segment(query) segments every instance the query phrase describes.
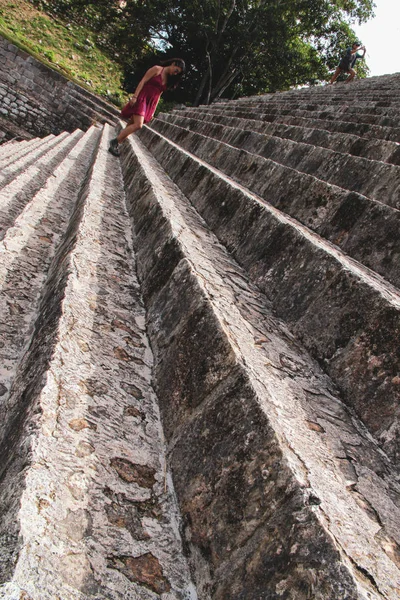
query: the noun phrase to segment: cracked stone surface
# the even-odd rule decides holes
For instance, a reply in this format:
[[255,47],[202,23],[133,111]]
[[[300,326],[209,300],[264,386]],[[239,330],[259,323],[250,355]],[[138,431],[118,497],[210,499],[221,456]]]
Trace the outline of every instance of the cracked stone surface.
[[[37,600],[106,599],[196,599],[196,595],[183,554],[178,530],[179,520],[170,474],[167,468],[157,402],[151,385],[152,357],[144,329],[145,315],[135,274],[131,240],[118,163],[106,152],[110,133],[105,129],[92,176],[87,185],[81,208],[74,212],[72,219],[77,221],[59,250],[48,281],[47,297],[42,298],[43,321],[36,333],[36,350],[53,336],[54,349],[41,366],[37,360],[13,384],[15,403],[30,391],[32,395],[1,486],[3,521],[17,517],[19,542],[2,548],[4,566],[7,554],[15,550],[9,561],[15,564],[9,581],[3,584],[1,597],[12,598],[15,593]],[[33,390],[26,390],[26,377],[40,379]],[[54,303],[64,285],[60,310]],[[10,490],[11,479],[15,486],[15,495]],[[30,362],[28,349],[25,364]]]
[[[311,600],[398,600],[400,592],[399,356],[399,150],[400,76],[388,76],[341,86],[278,93],[164,114],[124,144],[120,162],[106,151],[113,133],[108,125],[0,146],[0,454],[0,598],[7,600]],[[66,127],[98,108],[107,120],[107,108],[67,84],[65,90],[75,107]],[[0,43],[0,53],[16,53],[12,46]],[[0,82],[0,99],[12,92]],[[22,66],[29,57],[17,52]],[[33,92],[48,89],[46,81]]]
[[294,598],[397,598],[400,582],[398,564],[400,500],[397,474],[364,428],[342,403],[333,384],[307,355],[285,326],[271,315],[271,304],[253,285],[146,150],[134,139],[129,143],[137,158],[127,152],[124,161],[133,221],[137,237],[138,263],[149,318],[149,330],[156,358],[156,379],[175,482],[200,597],[208,598],[253,597],[266,591],[274,598],[286,594]]

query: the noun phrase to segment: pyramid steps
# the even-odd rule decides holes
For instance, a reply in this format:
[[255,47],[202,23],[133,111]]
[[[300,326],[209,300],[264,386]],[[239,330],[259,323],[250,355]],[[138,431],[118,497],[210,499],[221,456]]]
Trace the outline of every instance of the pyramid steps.
[[[342,83],[337,83],[332,86],[328,85],[324,86],[306,87],[293,90],[262,95],[261,98],[276,98],[284,101],[294,99],[299,97],[317,99],[320,97],[340,97],[345,96],[354,98],[362,93],[363,98],[373,96],[382,101],[387,95],[390,100],[395,100],[397,90],[400,86],[400,73],[373,77],[353,81],[350,87]],[[250,96],[249,101],[254,100]]]
[[71,86],[69,91],[70,95],[74,100],[74,106],[76,101],[91,109],[94,117],[98,117],[101,122],[107,122],[114,126],[119,116],[119,111],[117,108],[98,96],[94,97],[90,92],[88,92],[83,88],[79,88],[76,86]]
[[[259,134],[203,123],[188,130],[176,124],[156,119],[151,127],[222,171],[258,194],[270,203],[284,211],[342,248],[353,257],[375,270],[397,286],[400,282],[400,240],[398,236],[400,217],[400,168],[375,161],[369,161],[304,144],[281,140],[275,137],[267,138]],[[364,235],[360,234],[361,224],[367,224]],[[395,203],[395,207],[385,205],[378,200]],[[353,189],[367,195],[353,194]],[[387,188],[392,191],[389,197],[386,192]],[[385,254],[381,252],[382,245],[386,250]],[[371,249],[378,251],[372,254]]]
[[75,143],[49,179],[37,191],[3,239],[4,305],[18,302],[18,311],[10,310],[2,339],[14,344],[14,371],[9,377],[7,394],[2,387],[1,469],[0,592],[1,598],[27,597],[43,600],[70,600],[99,597],[155,599],[161,594],[195,600],[196,595],[183,554],[177,526],[178,513],[165,453],[158,409],[151,381],[152,355],[144,330],[145,316],[136,275],[119,163],[106,151],[112,132],[105,125],[99,146],[99,129],[93,128],[83,136],[76,136]]
[[388,116],[386,111],[382,114],[374,114],[370,112],[364,112],[362,107],[354,112],[346,104],[343,106],[320,106],[312,109],[307,105],[305,108],[300,105],[288,107],[284,103],[283,107],[278,105],[272,106],[268,103],[250,105],[244,104],[226,105],[226,109],[223,105],[218,104],[213,112],[225,112],[233,116],[245,117],[249,110],[259,110],[261,119],[265,121],[270,121],[288,116],[299,117],[307,119],[320,120],[326,119],[333,120],[337,115],[345,123],[349,123],[365,124],[386,127],[398,127],[398,120],[399,110],[395,111],[395,114]]
[[[381,165],[382,161],[375,158],[368,158],[352,155],[346,152],[325,148],[320,146],[249,130],[245,133],[242,128],[189,119],[182,116],[173,116],[163,126],[167,128],[173,125],[201,134],[207,132],[209,136],[224,142],[230,145],[267,158],[279,163],[313,175],[318,178],[338,186],[364,194],[379,201],[383,195],[383,203],[392,204],[387,199],[387,194],[378,193],[381,180],[385,180],[385,190],[390,189],[396,191],[399,170],[399,166],[393,164]],[[156,128],[160,123],[157,118],[152,125]],[[396,144],[395,151],[399,150]],[[400,207],[400,198],[398,203]]]
[[[218,115],[200,109],[194,110],[186,109],[181,111],[177,110],[169,117],[170,121],[175,123],[175,119],[186,118],[192,122],[197,121],[206,121],[221,127],[226,126],[292,140],[347,153],[352,155],[359,156],[393,164],[400,165],[400,146],[398,142],[376,139],[368,139],[352,134],[332,132],[322,129],[316,129],[299,126],[265,122],[247,118],[243,119]],[[158,118],[163,118],[162,113]]]
[[[262,112],[257,115],[259,120],[272,123],[276,122],[281,124],[302,126],[311,128],[324,129],[333,132],[349,133],[370,138],[378,138],[389,141],[400,142],[400,128],[389,125],[370,124],[366,122],[353,121],[346,116],[340,120],[328,119],[314,115],[307,116],[293,114],[281,115],[268,114],[267,112]],[[228,116],[241,118],[245,118],[250,114],[248,110],[238,108],[237,110],[231,107],[228,109],[218,108],[217,104],[217,108],[213,109],[213,113]],[[394,118],[393,123],[397,122]]]
[[[120,161],[106,151],[114,132],[109,125],[11,147],[3,154],[0,257],[1,355],[0,598],[10,600],[97,600],[101,598],[144,600],[254,600],[258,598],[310,600],[397,600],[400,593],[399,353],[400,311],[399,269],[397,101],[398,75],[341,85],[243,99],[162,115],[123,144]],[[286,119],[303,119],[308,124],[286,125]],[[349,126],[357,133],[339,133]]]
[[[43,138],[34,138],[29,141],[25,141],[10,143],[0,147],[0,165],[2,169],[2,181],[10,181],[19,167],[25,168],[24,167],[29,164],[29,160],[34,163],[35,155],[31,156],[30,151],[43,147],[42,150],[51,147],[55,143],[53,134],[50,135]],[[6,173],[10,173],[10,177],[6,177]],[[61,140],[67,135],[63,134]]]
[[[4,189],[9,183],[14,181],[22,173],[24,173],[25,169],[35,163],[38,159],[51,160],[53,156],[52,149],[59,146],[64,147],[66,143],[71,142],[70,134],[64,132],[57,136],[48,136],[42,141],[37,138],[33,141],[37,142],[29,147],[27,153],[24,148],[23,152],[20,156],[16,156],[16,160],[10,159],[5,161],[0,178],[0,189]],[[74,135],[76,136],[84,133],[78,131]]]
[[[362,115],[387,116],[398,116],[400,109],[400,102],[392,101],[366,101],[357,99],[356,104],[349,103],[347,99],[343,99],[339,101],[335,98],[324,98],[324,103],[310,103],[309,101],[295,100],[291,101],[287,100],[283,103],[276,100],[263,101],[262,99],[258,100],[246,101],[246,99],[235,101],[235,108],[246,109],[254,109],[258,110],[267,109],[269,113],[277,113],[288,114],[294,110],[302,110],[306,113],[314,113],[325,112],[329,115],[334,116],[346,114],[358,115],[362,119]],[[225,103],[218,103],[218,108],[223,108]],[[228,108],[232,104],[226,104]],[[202,107],[207,108],[207,105]]]
[[[11,167],[4,169],[4,179],[0,183],[0,239],[3,238],[6,228],[11,225],[33,195],[43,186],[45,182],[52,174],[54,170],[62,159],[70,152],[76,143],[83,135],[82,131],[78,130],[71,134],[62,134],[54,139],[55,143],[44,151],[42,146],[39,152],[35,150],[29,155],[29,166],[24,171],[18,161]],[[14,173],[16,179],[10,179]],[[33,159],[37,157],[36,161]]]
[[[123,168],[138,252],[138,266],[147,309],[151,342],[155,353],[155,376],[177,494],[183,511],[183,522],[191,524],[192,568],[198,572],[197,584],[201,598],[211,588],[211,598],[253,598],[264,592],[266,576],[272,589],[290,590],[292,597],[305,598],[314,590],[306,571],[302,578],[297,571],[299,559],[265,563],[259,553],[267,546],[270,557],[290,552],[314,557],[313,573],[324,593],[317,598],[395,597],[399,588],[398,570],[379,542],[372,550],[370,542],[377,539],[371,519],[372,495],[368,499],[356,490],[365,489],[347,462],[368,480],[384,470],[391,482],[399,477],[370,436],[335,395],[334,386],[299,345],[283,323],[272,316],[271,303],[255,286],[194,210],[200,208],[191,193],[188,200],[164,173],[174,178],[185,164],[185,180],[199,189],[199,180],[187,157],[181,163],[171,147],[164,149],[165,162],[153,139],[149,144],[153,157],[133,137],[123,157]],[[376,494],[397,514],[395,487],[390,495],[384,477]],[[199,193],[206,204],[205,187],[216,202],[216,188],[205,174]],[[212,577],[204,581],[202,556],[210,556]],[[291,489],[290,498],[281,499],[282,488]],[[299,518],[306,532],[303,536],[295,522]],[[296,509],[283,505],[295,497]],[[150,129],[139,136],[147,143]],[[228,200],[233,191],[219,190]],[[381,583],[391,571],[389,586]],[[316,441],[324,432],[324,446]],[[292,534],[296,549],[290,549]],[[399,532],[389,526],[396,539]],[[346,460],[344,447],[351,451]],[[312,450],[318,445],[318,458]],[[355,459],[353,444],[359,451]],[[361,559],[360,548],[366,551]]]
[[35,195],[26,205],[12,227],[8,228],[0,244],[1,272],[0,279],[2,286],[0,300],[0,310],[2,315],[1,336],[4,345],[1,351],[2,374],[0,385],[3,392],[2,402],[8,415],[13,411],[7,405],[8,395],[22,356],[26,349],[32,332],[40,298],[48,270],[74,208],[81,187],[92,160],[92,156],[98,142],[100,130],[91,128],[77,143]]
[[[353,406],[373,433],[381,438],[388,451],[397,453],[398,438],[397,427],[398,405],[391,394],[397,394],[397,385],[392,363],[387,372],[381,371],[379,382],[370,366],[370,347],[374,345],[374,356],[397,355],[398,345],[394,334],[398,327],[400,294],[398,290],[357,263],[315,234],[222,173],[154,131],[146,127],[140,136],[161,165],[190,200],[222,242],[272,300],[278,315],[287,321],[305,345],[335,379]],[[349,367],[357,355],[357,372],[349,373]],[[377,406],[384,411],[387,419],[384,426],[382,416],[377,414]],[[361,372],[364,378],[355,386],[354,377]],[[379,322],[380,342],[376,341],[376,327]],[[368,405],[363,404],[367,395]]]
[[65,110],[64,119],[70,123],[70,127],[88,127],[93,124],[98,123],[107,123],[114,126],[118,118],[119,113],[115,108],[115,112],[112,113],[98,105],[98,99],[92,100],[88,97],[84,97],[75,90],[71,95],[71,101],[73,104],[74,108],[73,112],[70,111],[70,107],[67,105]]
[[20,151],[24,146],[19,147],[19,144],[24,145],[28,142],[24,141],[19,142],[16,140],[10,140],[0,145],[0,160],[4,161],[3,160],[4,157],[12,156],[12,155],[16,150]]
[[[394,117],[398,115],[400,108],[400,102],[392,96],[387,100],[367,98],[364,93],[355,97],[351,94],[349,97],[343,96],[331,96],[325,93],[323,97],[321,95],[320,100],[315,96],[313,100],[301,98],[286,98],[283,103],[279,98],[264,96],[239,99],[235,101],[222,102],[210,107],[220,109],[227,108],[228,110],[237,109],[255,109],[261,112],[266,111],[273,113],[289,114],[291,111],[302,110],[306,113],[314,113],[325,112],[332,116],[347,114],[354,116],[357,115],[362,122],[364,115],[383,117]],[[206,108],[207,104],[202,106]]]

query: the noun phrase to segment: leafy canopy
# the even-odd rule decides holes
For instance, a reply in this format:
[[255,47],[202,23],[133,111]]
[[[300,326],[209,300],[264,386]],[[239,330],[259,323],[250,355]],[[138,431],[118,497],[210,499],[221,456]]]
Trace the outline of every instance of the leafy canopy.
[[[130,75],[133,71],[140,76],[145,68],[164,58],[175,56],[184,58],[189,67],[184,86],[173,95],[177,100],[196,104],[209,102],[224,96],[232,97],[286,89],[295,86],[327,80],[329,73],[339,62],[340,56],[355,38],[351,23],[365,21],[373,15],[374,0],[101,0],[91,3],[80,0],[37,0],[36,4],[64,19],[73,19],[89,25],[97,34],[98,43],[123,65],[127,74],[127,85],[133,85]],[[364,65],[360,73],[365,76],[367,69]]]

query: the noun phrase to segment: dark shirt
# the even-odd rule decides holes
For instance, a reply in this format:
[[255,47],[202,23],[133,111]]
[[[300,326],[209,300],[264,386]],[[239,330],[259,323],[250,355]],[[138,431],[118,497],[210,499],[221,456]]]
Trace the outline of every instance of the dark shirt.
[[363,55],[356,53],[352,54],[352,48],[348,47],[350,48],[347,48],[346,53],[341,60],[339,64],[339,68],[346,71],[353,67],[355,64],[358,58],[363,58]]

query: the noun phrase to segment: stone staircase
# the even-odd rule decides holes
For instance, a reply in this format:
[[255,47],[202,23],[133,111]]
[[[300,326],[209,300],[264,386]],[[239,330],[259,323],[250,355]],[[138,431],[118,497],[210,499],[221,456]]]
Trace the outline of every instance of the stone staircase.
[[2,309],[1,430],[2,477],[0,486],[2,598],[29,598],[40,600],[95,598],[196,598],[178,532],[178,512],[166,460],[164,440],[152,382],[152,357],[145,331],[145,314],[135,270],[132,241],[119,164],[107,151],[111,130],[107,125],[103,130],[93,127],[86,131],[1,148],[1,158],[8,166],[2,169],[1,305]]
[[398,120],[400,76],[388,76],[342,85],[255,97],[161,115],[124,144],[120,162],[106,151],[113,129],[109,126],[4,145],[0,149],[1,366],[0,598],[34,600],[135,599],[238,600],[394,600],[400,597],[399,364],[400,301],[399,257],[400,161]]

